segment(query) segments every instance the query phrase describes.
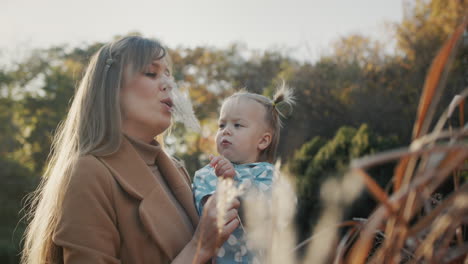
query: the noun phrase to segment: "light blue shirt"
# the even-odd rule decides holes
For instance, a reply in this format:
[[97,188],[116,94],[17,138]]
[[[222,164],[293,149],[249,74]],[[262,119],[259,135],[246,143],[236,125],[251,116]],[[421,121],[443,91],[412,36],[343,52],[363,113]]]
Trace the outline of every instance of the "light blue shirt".
[[[234,179],[237,187],[241,184],[243,184],[247,190],[254,188],[262,192],[271,193],[272,184],[274,172],[274,167],[272,164],[265,162],[256,162],[258,163],[238,164],[233,164],[236,172]],[[247,249],[246,240],[242,229],[239,226],[230,236],[220,249],[216,259],[216,263],[252,263],[252,253]],[[200,215],[203,211],[202,199],[206,196],[214,193],[217,185],[217,177],[213,167],[207,165],[196,172],[193,181],[193,189],[197,211]]]

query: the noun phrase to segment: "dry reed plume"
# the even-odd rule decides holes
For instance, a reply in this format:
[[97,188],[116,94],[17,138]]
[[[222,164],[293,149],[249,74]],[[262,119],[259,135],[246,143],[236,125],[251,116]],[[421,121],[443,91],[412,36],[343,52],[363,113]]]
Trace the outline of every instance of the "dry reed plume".
[[196,132],[200,132],[201,128],[198,120],[195,115],[191,101],[187,93],[183,93],[178,87],[176,83],[172,79],[169,84],[171,88],[170,97],[173,102],[173,106],[171,109],[171,111],[175,121],[183,123],[186,128],[192,130]]

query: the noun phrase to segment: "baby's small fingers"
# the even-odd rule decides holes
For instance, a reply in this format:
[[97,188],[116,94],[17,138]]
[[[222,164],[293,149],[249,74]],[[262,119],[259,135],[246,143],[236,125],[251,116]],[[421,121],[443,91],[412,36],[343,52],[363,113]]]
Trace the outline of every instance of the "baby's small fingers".
[[216,167],[220,160],[221,160],[220,156],[215,156],[217,157],[212,157],[211,162],[210,160],[210,164],[212,167]]
[[216,167],[215,170],[216,177],[217,175],[218,177],[222,175],[221,169],[218,167]]
[[229,164],[222,164],[224,165],[220,167],[220,172],[221,170],[222,174],[224,174],[232,170],[233,170],[232,166],[229,162]]
[[231,166],[231,165],[225,162],[220,163],[222,162],[220,162],[218,165],[218,167],[224,171],[228,170]]
[[236,174],[234,169],[232,168],[230,168],[226,170],[223,174],[224,177],[229,178],[234,178]]
[[223,163],[222,166],[218,165],[218,167],[221,167],[222,173],[224,177],[233,177],[235,175],[235,171],[233,166],[231,162],[228,161],[228,162]]
[[215,169],[215,173],[217,176],[221,176],[223,171],[223,167],[219,164],[217,164],[215,168],[213,169]]
[[227,160],[225,158],[221,157],[220,158],[218,162],[218,167],[220,165],[221,166],[225,166],[227,164]]

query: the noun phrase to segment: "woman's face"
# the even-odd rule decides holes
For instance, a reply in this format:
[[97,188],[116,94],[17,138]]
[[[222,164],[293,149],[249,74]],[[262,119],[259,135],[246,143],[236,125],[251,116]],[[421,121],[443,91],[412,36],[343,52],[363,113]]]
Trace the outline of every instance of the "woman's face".
[[171,120],[171,115],[172,101],[169,96],[169,93],[172,88],[171,84],[172,78],[169,66],[164,58],[159,60],[154,61],[141,72],[137,72],[132,76],[125,75],[122,88],[120,95],[120,102],[122,114],[122,124],[123,132],[132,137],[149,142],[156,136],[162,133],[170,126]]

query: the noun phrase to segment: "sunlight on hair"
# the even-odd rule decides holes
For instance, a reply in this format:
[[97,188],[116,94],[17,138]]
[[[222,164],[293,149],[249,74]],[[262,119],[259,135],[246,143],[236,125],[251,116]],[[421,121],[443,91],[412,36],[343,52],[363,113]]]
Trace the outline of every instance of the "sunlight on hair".
[[285,118],[292,113],[292,109],[293,107],[296,103],[296,98],[294,95],[294,89],[286,84],[287,83],[283,80],[281,85],[276,88],[276,92],[275,93],[272,100],[278,113],[281,117]]

